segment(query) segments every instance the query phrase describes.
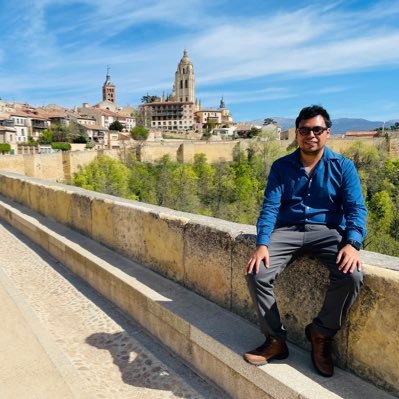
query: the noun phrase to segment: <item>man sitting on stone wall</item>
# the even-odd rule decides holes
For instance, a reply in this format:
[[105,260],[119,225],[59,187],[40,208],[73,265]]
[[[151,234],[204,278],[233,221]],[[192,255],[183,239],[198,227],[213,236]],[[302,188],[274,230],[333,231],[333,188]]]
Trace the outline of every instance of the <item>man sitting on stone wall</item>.
[[302,109],[296,120],[296,139],[299,148],[294,152],[274,162],[269,175],[262,209],[257,224],[257,248],[245,267],[250,291],[257,308],[261,329],[267,338],[264,344],[257,348],[244,354],[244,360],[255,365],[262,365],[273,359],[285,359],[288,355],[286,340],[287,333],[281,321],[273,290],[273,282],[293,257],[303,253],[313,254],[328,268],[330,275],[330,284],[322,307],[316,318],[305,329],[306,336],[311,343],[312,349],[312,361],[317,371],[324,376],[332,376],[334,371],[331,352],[333,337],[340,328],[347,313],[358,294],[363,279],[362,264],[358,253],[366,233],[366,212],[359,177],[352,161],[332,151],[325,145],[330,134],[331,120],[326,110],[320,106],[313,105]]

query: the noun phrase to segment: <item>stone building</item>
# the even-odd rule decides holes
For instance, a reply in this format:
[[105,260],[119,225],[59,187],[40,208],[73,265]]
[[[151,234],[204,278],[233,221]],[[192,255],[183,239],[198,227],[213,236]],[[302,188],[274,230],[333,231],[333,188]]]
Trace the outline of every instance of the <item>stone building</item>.
[[172,94],[166,96],[162,95],[159,100],[145,103],[140,106],[140,111],[142,115],[145,127],[154,129],[174,131],[180,131],[193,130],[195,127],[194,113],[199,109],[199,104],[195,97],[195,77],[193,64],[188,55],[187,50],[184,50],[184,53],[177,67],[175,74],[175,80],[173,86]]
[[109,72],[110,67],[107,67],[107,72],[106,79],[104,83],[102,88],[103,96],[103,101],[107,101],[112,103],[116,103],[116,89],[114,84],[112,83]]

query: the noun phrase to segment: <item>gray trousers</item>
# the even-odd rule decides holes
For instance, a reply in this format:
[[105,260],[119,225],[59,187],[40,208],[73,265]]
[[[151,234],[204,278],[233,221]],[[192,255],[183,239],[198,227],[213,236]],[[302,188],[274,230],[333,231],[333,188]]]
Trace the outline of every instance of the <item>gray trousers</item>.
[[270,259],[268,268],[262,263],[258,274],[253,273],[246,276],[250,292],[257,308],[261,330],[266,336],[272,336],[285,339],[287,334],[280,317],[273,290],[273,282],[295,256],[306,253],[316,256],[329,269],[330,283],[323,305],[318,315],[313,321],[314,325],[325,335],[333,336],[340,328],[349,309],[356,299],[362,283],[364,274],[356,269],[351,273],[344,273],[339,270],[335,259],[341,246],[342,236],[338,230],[322,225],[307,224],[276,228],[272,234],[270,242],[268,246]]

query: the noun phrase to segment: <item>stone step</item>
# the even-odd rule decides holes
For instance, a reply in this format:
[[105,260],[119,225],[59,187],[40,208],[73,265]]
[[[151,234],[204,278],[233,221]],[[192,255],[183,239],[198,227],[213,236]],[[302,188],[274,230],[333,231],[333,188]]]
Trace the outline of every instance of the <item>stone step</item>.
[[163,399],[189,398],[194,399],[227,399],[228,395],[209,382],[200,377],[130,318],[126,317],[119,309],[41,248],[0,218],[0,304],[2,311],[2,327],[0,331],[0,399],[124,399],[128,398]]
[[179,285],[128,259],[79,233],[31,211],[4,198],[0,198],[0,216],[47,251],[135,320],[200,374],[214,382],[233,398],[257,399],[262,398],[311,398],[382,399],[395,397],[345,370],[337,369],[333,378],[324,378],[314,372],[308,353],[294,345],[289,345],[290,357],[283,361],[276,361],[261,367],[253,367],[242,360],[242,353],[260,344],[263,339],[256,326]]

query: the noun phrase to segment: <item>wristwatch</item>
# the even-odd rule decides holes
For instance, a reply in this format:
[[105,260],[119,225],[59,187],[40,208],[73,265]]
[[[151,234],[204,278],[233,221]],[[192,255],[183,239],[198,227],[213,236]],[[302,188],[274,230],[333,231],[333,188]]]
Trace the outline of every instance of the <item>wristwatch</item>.
[[348,244],[352,246],[357,250],[359,251],[361,247],[362,244],[360,242],[353,240],[348,240],[347,239],[346,244]]

